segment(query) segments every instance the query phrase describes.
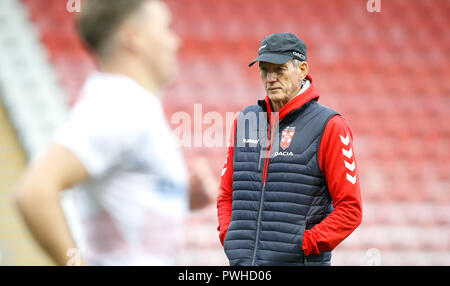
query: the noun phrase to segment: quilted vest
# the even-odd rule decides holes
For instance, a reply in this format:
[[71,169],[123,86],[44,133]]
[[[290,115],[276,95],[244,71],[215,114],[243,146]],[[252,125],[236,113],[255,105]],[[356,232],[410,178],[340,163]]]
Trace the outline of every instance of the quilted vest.
[[328,120],[339,113],[312,100],[287,115],[277,124],[270,124],[267,115],[266,103],[262,101],[245,109],[240,115],[237,122],[233,163],[233,197],[231,221],[224,242],[224,248],[231,265],[259,265],[263,266],[280,265],[330,265],[331,252],[323,252],[317,255],[305,256],[302,249],[303,235],[305,229],[310,229],[330,214],[333,208],[326,181],[319,167],[318,152],[322,136]]

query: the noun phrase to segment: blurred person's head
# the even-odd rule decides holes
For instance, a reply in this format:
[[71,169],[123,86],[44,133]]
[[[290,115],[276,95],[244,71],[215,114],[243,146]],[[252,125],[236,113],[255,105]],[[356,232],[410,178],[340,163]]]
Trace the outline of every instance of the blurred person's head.
[[77,25],[80,36],[97,56],[101,67],[104,71],[122,72],[133,75],[142,81],[148,81],[141,84],[155,91],[159,89],[171,79],[176,69],[176,55],[179,45],[179,40],[171,28],[171,14],[165,3],[158,0],[84,0],[81,12],[77,20]]
[[302,86],[302,82],[308,74],[308,65],[306,61],[306,47],[305,43],[292,33],[276,33],[264,38],[259,49],[259,56],[248,65],[250,66],[259,61],[259,68],[262,81],[267,94],[272,102],[279,102],[284,104],[297,95]]

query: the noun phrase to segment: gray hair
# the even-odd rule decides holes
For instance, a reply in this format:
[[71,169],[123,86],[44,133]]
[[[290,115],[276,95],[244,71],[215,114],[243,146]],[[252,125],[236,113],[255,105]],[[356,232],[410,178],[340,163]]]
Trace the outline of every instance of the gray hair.
[[291,60],[295,68],[298,68],[303,61],[301,61],[297,59],[293,59]]

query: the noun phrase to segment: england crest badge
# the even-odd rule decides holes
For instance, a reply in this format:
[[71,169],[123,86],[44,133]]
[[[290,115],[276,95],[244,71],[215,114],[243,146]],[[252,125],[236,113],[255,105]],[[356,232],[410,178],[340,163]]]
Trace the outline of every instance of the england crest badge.
[[289,147],[294,135],[295,131],[295,127],[291,127],[287,126],[282,132],[282,134],[280,142],[280,147],[284,150]]

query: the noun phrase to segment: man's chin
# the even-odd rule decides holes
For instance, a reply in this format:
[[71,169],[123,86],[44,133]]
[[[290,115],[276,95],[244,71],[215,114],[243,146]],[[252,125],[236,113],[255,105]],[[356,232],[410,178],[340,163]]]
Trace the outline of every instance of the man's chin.
[[284,93],[280,90],[276,90],[274,91],[270,91],[269,90],[268,95],[271,100],[278,101],[284,99],[285,97]]

